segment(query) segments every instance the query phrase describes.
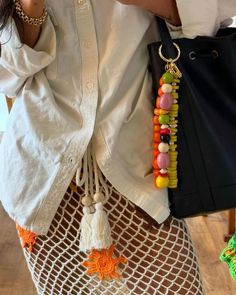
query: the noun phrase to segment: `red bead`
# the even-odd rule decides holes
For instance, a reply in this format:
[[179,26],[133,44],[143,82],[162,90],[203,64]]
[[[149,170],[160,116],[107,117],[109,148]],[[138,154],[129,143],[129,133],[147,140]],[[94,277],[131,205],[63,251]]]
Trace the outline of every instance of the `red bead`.
[[170,129],[166,128],[164,129],[160,129],[160,134],[170,134]]
[[164,83],[163,79],[161,78],[160,77],[159,84],[161,87]]
[[159,170],[158,172],[158,176],[167,177],[168,177],[168,173],[161,173]]

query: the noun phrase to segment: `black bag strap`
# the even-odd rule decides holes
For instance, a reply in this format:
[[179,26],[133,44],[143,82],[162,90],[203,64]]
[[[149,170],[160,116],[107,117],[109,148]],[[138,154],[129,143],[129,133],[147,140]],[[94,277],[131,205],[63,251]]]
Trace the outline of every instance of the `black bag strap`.
[[159,17],[156,17],[156,21],[158,25],[158,30],[160,34],[160,38],[163,45],[163,52],[167,55],[165,56],[171,57],[175,57],[176,55],[176,48],[174,47],[172,39],[165,21]]

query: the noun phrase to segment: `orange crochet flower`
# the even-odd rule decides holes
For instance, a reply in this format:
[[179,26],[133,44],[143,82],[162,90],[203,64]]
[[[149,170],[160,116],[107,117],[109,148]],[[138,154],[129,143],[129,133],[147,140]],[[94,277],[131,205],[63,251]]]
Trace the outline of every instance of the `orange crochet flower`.
[[86,261],[82,263],[85,267],[88,267],[87,274],[92,274],[97,273],[99,276],[100,280],[104,280],[107,276],[109,279],[118,278],[120,277],[120,275],[117,271],[117,265],[120,263],[127,263],[128,261],[125,257],[112,258],[115,247],[114,245],[111,245],[109,249],[98,250],[94,249],[93,249],[91,253],[88,257],[91,261]]
[[24,229],[17,224],[16,223],[16,227],[19,235],[22,241],[22,247],[25,248],[25,247],[28,248],[29,252],[33,252],[33,247],[36,242],[36,234],[30,231]]

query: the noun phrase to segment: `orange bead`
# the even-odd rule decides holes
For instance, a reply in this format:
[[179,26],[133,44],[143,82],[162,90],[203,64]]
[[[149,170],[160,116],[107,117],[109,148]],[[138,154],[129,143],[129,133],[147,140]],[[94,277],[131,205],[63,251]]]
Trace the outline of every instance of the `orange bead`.
[[161,87],[164,83],[163,79],[161,78],[160,77],[159,84]]
[[168,112],[170,111],[166,110],[155,108],[154,110],[154,114],[157,115],[164,115],[170,113]]
[[158,95],[160,98],[163,94],[163,92],[160,87],[158,90]]
[[157,162],[155,158],[153,161],[153,168],[156,170],[160,169],[159,168],[157,164]]
[[154,132],[159,132],[160,130],[160,125],[154,125]]
[[160,108],[160,97],[157,97],[156,102],[156,108]]
[[158,142],[158,144],[161,140],[160,137],[160,133],[156,132],[154,132],[153,136],[153,140],[154,142]]
[[155,158],[159,155],[159,151],[158,150],[154,150],[153,153],[153,154]]
[[154,150],[158,150],[159,143],[153,143],[153,148]]
[[156,178],[159,174],[159,170],[155,169],[153,170],[153,174]]
[[159,126],[159,120],[158,116],[154,116],[153,121],[156,126],[158,124]]

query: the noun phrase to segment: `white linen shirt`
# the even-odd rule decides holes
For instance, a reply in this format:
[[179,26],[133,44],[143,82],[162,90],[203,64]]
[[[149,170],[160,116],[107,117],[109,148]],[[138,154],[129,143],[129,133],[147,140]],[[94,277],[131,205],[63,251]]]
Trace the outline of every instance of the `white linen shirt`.
[[[7,28],[1,33],[0,84],[0,92],[16,98],[10,116],[9,121],[0,145],[0,197],[6,211],[22,227],[38,234],[46,234],[53,218],[90,141],[93,147],[98,165],[105,176],[117,190],[145,211],[160,223],[169,216],[167,189],[154,189],[152,171],[152,132],[151,77],[147,69],[148,65],[147,44],[158,39],[155,21],[153,15],[134,6],[127,6],[113,0],[47,0],[46,4],[49,14],[46,22],[43,26],[40,37],[34,48],[21,43],[14,21],[8,23]],[[222,1],[210,0],[176,0],[182,22],[182,29],[170,26],[173,36],[183,36],[192,38],[198,35],[213,35],[223,21],[236,13],[235,0]]]

